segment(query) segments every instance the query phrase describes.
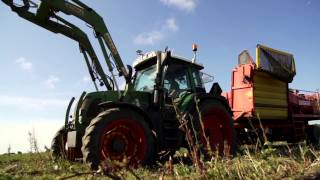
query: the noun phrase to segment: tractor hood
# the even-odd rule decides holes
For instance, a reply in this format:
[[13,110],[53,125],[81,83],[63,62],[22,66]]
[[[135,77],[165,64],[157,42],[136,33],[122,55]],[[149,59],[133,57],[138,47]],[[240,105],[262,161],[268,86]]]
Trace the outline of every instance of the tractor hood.
[[141,109],[144,109],[148,107],[152,101],[152,94],[147,92],[138,92],[140,91],[132,92],[126,92],[122,102],[119,101],[118,96],[118,92],[116,91],[101,91],[99,92],[92,92],[88,93],[84,96],[83,100],[78,102],[79,103],[80,103],[75,110],[76,114],[75,113],[76,117],[79,117],[81,123],[82,122],[89,122],[95,117],[102,111],[100,104],[104,103],[111,102],[116,106],[117,103],[127,103],[136,106]]

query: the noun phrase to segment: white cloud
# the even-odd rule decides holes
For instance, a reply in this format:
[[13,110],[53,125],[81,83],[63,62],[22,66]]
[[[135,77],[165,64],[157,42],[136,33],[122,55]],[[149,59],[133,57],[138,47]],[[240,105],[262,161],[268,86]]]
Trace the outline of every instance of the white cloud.
[[42,98],[27,97],[19,96],[9,96],[1,95],[0,98],[1,99],[0,103],[0,107],[10,107],[19,108],[25,110],[42,110],[60,108],[64,108],[67,106],[68,102],[69,101],[64,99]]
[[165,34],[163,32],[154,30],[153,31],[145,33],[142,33],[136,36],[134,40],[135,45],[136,44],[145,45],[154,45],[156,43],[160,42],[165,36]]
[[160,0],[162,3],[168,6],[172,6],[184,11],[190,12],[194,10],[197,5],[198,1],[199,0]]
[[7,152],[10,144],[11,148],[11,152],[15,152],[19,151],[24,152],[30,152],[30,144],[28,138],[28,132],[35,132],[35,136],[37,141],[39,150],[44,152],[44,146],[50,147],[52,139],[54,135],[57,131],[63,124],[63,120],[41,119],[30,121],[26,121],[22,122],[18,120],[10,120],[0,119],[1,124],[0,129],[0,154]]
[[22,70],[26,71],[31,72],[33,67],[33,64],[25,59],[24,57],[21,57],[17,59],[16,62]]
[[175,32],[179,30],[179,27],[176,22],[176,19],[172,17],[172,18],[167,19],[166,22],[165,28],[167,28],[172,31]]
[[166,20],[163,26],[158,29],[160,30],[153,30],[149,32],[144,32],[137,35],[134,39],[134,43],[140,45],[153,45],[161,41],[171,32],[177,32],[179,29],[179,27],[174,17],[171,17]]
[[52,75],[50,76],[49,76],[47,80],[45,82],[46,87],[50,89],[54,89],[56,86],[56,84],[61,80],[56,76]]
[[[6,152],[7,152],[9,144],[11,147],[11,151],[14,152],[20,151],[24,152],[28,152],[30,149],[30,144],[28,140],[28,132],[32,132],[34,129],[40,150],[44,150],[44,144],[48,147],[50,146],[52,137],[58,129],[60,127],[64,124],[64,111],[67,106],[69,100],[61,98],[42,98],[34,97],[18,96],[0,95],[0,109],[5,110],[0,113],[0,124],[1,122],[0,131],[0,154]],[[61,115],[54,114],[54,120],[52,117],[52,113],[59,113],[62,111]]]
[[306,4],[308,6],[313,2],[310,0],[308,0]]

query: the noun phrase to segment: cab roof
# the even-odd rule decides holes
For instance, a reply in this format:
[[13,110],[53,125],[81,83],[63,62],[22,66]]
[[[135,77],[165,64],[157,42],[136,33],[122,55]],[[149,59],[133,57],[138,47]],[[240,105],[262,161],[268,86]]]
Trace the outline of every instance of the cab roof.
[[[150,52],[140,56],[134,61],[133,66],[136,69],[138,69],[143,66],[147,64],[151,64],[155,63],[156,59],[156,51],[151,51],[153,52]],[[188,59],[187,58],[176,55],[171,55],[172,62],[173,61],[174,61],[178,63],[187,64],[192,66],[200,70],[204,68],[202,64],[199,64]],[[166,52],[162,52],[163,54]]]

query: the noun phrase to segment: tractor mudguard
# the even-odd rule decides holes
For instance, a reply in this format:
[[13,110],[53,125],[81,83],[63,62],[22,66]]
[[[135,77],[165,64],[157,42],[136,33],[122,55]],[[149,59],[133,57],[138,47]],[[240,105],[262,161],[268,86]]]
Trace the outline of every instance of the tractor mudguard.
[[221,102],[226,108],[230,113],[231,114],[233,113],[230,107],[226,98],[222,96],[214,96],[210,94],[204,93],[200,93],[202,94],[198,94],[198,99],[199,97],[200,101],[208,100],[212,99],[210,100],[215,100]]
[[193,106],[194,105],[194,101],[195,93],[187,92],[183,92],[185,93],[180,94],[178,98],[174,100],[174,103],[178,105],[179,110],[183,113],[185,113],[189,111]]
[[212,94],[204,93],[196,93],[186,92],[182,94],[175,100],[175,103],[177,103],[180,110],[183,113],[190,111],[195,105],[194,97],[196,96],[200,101],[201,102],[207,100],[213,100],[221,102],[232,115],[232,111],[226,99],[222,96],[213,96]]
[[124,102],[119,102],[107,101],[99,104],[99,106],[105,109],[116,108],[123,108],[130,109],[136,112],[142,116],[151,129],[153,128],[153,123],[152,125],[151,119],[147,113],[144,110],[133,104],[128,103]]

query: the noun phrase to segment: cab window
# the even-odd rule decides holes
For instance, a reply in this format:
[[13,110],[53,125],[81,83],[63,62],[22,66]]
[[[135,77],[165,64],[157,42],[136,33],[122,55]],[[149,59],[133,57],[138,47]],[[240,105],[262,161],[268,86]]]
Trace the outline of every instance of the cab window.
[[156,74],[156,65],[153,65],[149,67],[141,70],[139,71],[137,71],[136,78],[134,85],[134,89],[137,91],[141,91],[150,92],[154,89]]
[[188,70],[186,66],[175,64],[171,65],[170,64],[166,72],[164,80],[164,85],[165,91],[166,91],[170,94],[174,92],[179,92],[189,90],[191,89],[191,87],[188,75]]

